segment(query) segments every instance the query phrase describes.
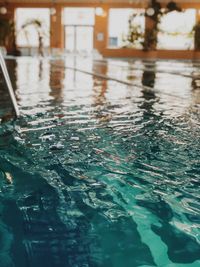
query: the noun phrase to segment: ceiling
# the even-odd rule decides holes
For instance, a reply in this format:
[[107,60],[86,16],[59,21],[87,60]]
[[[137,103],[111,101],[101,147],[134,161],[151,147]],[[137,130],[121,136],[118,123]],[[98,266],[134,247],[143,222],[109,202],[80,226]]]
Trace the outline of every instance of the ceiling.
[[[46,3],[84,3],[94,3],[92,4],[99,3],[135,3],[139,4],[140,3],[147,3],[151,1],[149,0],[4,0],[6,1],[0,0],[0,2],[13,3],[39,3],[37,4]],[[199,3],[200,1],[200,0],[174,0],[175,2],[180,3],[191,3],[191,2],[195,3]],[[160,2],[168,2],[171,0],[157,0]]]

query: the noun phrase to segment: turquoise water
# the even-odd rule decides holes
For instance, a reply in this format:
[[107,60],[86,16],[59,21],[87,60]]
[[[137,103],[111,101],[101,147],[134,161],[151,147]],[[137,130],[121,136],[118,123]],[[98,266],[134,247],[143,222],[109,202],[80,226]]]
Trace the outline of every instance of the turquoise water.
[[[1,122],[0,128],[0,267],[7,267],[94,267],[98,266],[109,267],[160,266],[196,267],[200,266],[200,108],[200,96],[199,63],[167,61],[149,62],[136,60],[131,62],[110,60],[93,62],[88,59],[43,60],[36,58],[20,58],[7,61],[12,78],[21,112],[20,118],[15,121]],[[121,80],[125,84],[111,80],[104,80],[65,68],[64,66],[77,67],[84,70],[95,72]],[[1,107],[5,101],[0,98]]]

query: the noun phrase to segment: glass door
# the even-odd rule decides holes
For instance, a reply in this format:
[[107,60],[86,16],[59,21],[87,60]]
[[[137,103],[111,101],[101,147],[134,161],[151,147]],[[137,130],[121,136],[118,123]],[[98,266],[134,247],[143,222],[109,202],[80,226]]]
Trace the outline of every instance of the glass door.
[[80,52],[91,52],[93,49],[93,26],[77,26],[76,29],[76,50]]
[[65,26],[65,49],[70,52],[72,52],[76,50],[75,47],[76,39],[75,41],[76,36],[75,31],[75,27],[73,26]]
[[94,27],[93,26],[81,25],[71,25],[69,26],[65,26],[65,49],[70,52],[91,52],[93,49],[94,36],[93,38],[94,31]]

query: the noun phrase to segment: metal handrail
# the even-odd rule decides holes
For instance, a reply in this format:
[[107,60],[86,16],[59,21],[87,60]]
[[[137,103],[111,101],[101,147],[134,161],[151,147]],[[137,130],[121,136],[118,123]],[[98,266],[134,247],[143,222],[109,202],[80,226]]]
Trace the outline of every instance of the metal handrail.
[[11,82],[8,72],[5,62],[5,61],[2,55],[1,50],[0,52],[0,63],[1,69],[3,74],[7,89],[9,93],[10,98],[13,106],[16,117],[18,117],[20,114],[17,102],[15,96],[13,88]]

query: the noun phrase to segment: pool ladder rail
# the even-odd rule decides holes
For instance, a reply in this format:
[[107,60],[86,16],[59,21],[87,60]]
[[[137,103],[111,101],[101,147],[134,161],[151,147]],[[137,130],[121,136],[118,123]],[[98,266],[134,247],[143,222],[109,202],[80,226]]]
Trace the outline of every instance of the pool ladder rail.
[[13,88],[11,82],[8,72],[6,64],[2,54],[0,50],[0,65],[3,76],[4,81],[9,94],[16,117],[19,117],[20,114],[17,102],[15,96]]

